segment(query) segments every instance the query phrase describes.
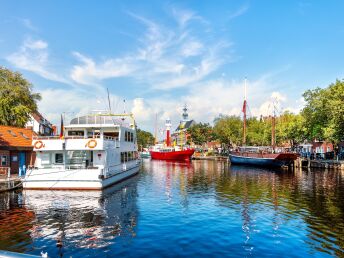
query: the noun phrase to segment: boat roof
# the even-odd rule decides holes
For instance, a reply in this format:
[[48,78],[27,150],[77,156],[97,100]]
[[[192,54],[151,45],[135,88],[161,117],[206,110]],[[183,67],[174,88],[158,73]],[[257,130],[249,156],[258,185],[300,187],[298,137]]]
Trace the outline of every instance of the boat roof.
[[76,117],[71,120],[69,124],[64,127],[67,128],[75,128],[94,127],[125,127],[133,129],[133,124],[129,124],[126,118],[125,117],[121,118],[120,119],[118,115],[104,114],[88,114],[90,115],[85,115]]

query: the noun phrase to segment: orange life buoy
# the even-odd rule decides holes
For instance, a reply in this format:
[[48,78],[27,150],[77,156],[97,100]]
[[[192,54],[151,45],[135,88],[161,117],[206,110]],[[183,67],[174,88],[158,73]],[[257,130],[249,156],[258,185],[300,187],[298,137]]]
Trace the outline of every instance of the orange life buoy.
[[86,145],[87,147],[91,148],[95,148],[97,145],[97,141],[93,139],[91,140],[89,140]]
[[42,141],[36,141],[34,145],[35,148],[38,149],[42,149],[40,148],[44,147],[44,145]]

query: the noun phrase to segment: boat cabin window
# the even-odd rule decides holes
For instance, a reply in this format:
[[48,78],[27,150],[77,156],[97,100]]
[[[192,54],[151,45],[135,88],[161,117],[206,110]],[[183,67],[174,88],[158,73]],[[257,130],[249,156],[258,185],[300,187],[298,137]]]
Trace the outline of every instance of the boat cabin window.
[[122,163],[134,160],[138,158],[138,156],[137,152],[131,151],[133,152],[121,152],[121,163]]
[[107,138],[114,139],[118,140],[119,136],[119,132],[104,132],[103,135],[104,133],[104,138]]
[[49,165],[51,163],[50,154],[51,153],[43,153],[39,156],[41,156],[41,164],[44,165]]
[[64,160],[63,162],[63,153],[55,153],[55,163],[58,164],[63,164]]
[[133,142],[134,140],[134,134],[132,132],[126,131],[125,132],[125,141],[129,142]]
[[84,136],[84,131],[68,131],[68,136]]
[[100,138],[100,131],[99,129],[95,129],[97,130],[87,131],[87,137],[90,138]]

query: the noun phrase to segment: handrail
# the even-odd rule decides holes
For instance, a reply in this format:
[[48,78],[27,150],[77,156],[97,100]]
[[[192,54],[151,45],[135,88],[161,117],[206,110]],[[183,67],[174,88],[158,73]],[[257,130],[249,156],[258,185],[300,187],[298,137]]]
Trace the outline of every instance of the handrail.
[[[66,136],[62,138],[58,136],[33,136],[32,139],[35,140],[55,140],[72,139],[101,139],[101,135],[95,135],[91,137],[77,136]],[[104,134],[103,139],[110,140],[114,140],[118,141],[119,140],[118,137],[106,136]]]

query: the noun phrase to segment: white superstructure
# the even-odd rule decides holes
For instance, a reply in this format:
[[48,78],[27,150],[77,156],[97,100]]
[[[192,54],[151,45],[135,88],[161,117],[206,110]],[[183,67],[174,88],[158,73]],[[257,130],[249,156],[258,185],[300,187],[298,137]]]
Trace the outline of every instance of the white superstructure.
[[128,126],[124,120],[133,116],[124,114],[118,115],[98,113],[85,116],[78,117],[71,120],[70,125],[64,127],[64,133],[62,137],[58,136],[46,137],[35,137],[33,140],[34,151],[36,152],[36,158],[35,167],[28,170],[23,182],[23,187],[29,189],[85,189],[83,190],[101,189],[120,181],[139,172],[139,162],[137,148],[135,124],[133,119]]

